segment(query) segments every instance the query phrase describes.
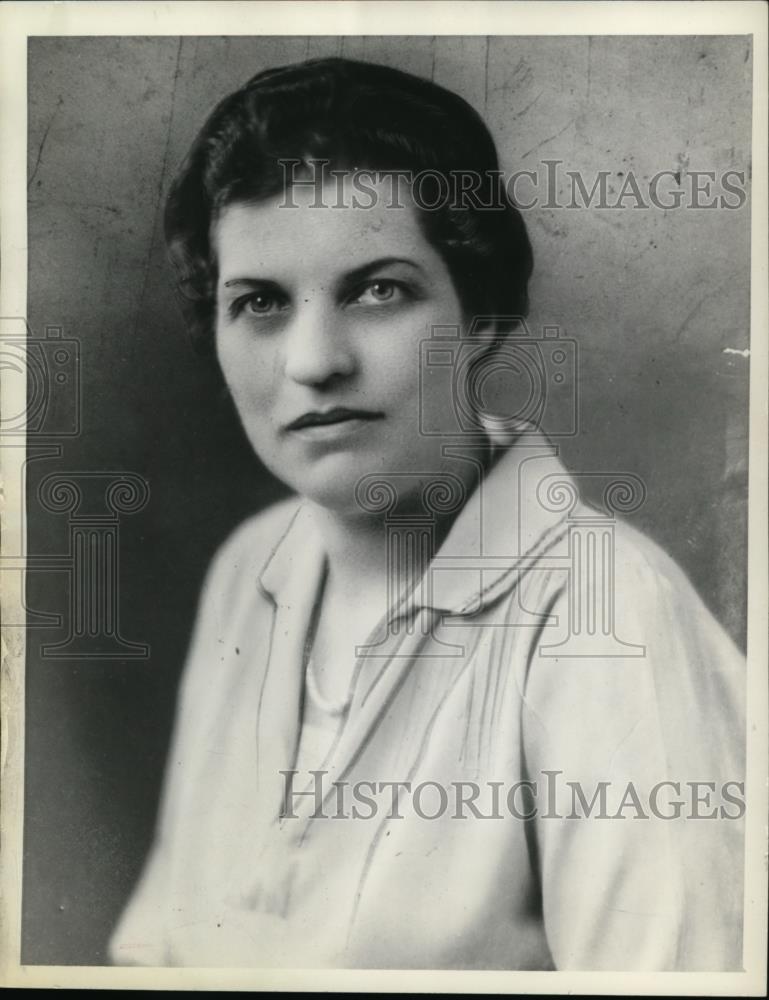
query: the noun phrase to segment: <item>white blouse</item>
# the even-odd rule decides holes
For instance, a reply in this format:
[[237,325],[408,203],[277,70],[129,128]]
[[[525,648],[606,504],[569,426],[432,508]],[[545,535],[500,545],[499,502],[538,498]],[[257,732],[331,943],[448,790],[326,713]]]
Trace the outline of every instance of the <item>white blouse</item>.
[[297,762],[304,698],[304,640],[324,570],[324,554],[309,506],[291,499],[245,522],[222,547],[209,572],[183,682],[156,840],[139,884],[111,941],[112,960],[124,964],[321,968],[728,970],[742,967],[744,659],[669,557],[634,529],[579,502],[559,508],[541,484],[574,483],[542,439],[511,447],[464,506],[428,570],[431,584],[393,614],[380,642],[357,662],[350,707],[338,725],[307,729]]

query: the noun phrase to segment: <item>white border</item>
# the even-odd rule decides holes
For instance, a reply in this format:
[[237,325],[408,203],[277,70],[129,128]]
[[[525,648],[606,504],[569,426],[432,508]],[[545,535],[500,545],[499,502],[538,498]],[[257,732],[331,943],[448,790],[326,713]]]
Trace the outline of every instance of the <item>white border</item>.
[[[86,987],[311,990],[421,992],[471,992],[763,996],[766,982],[767,904],[766,858],[767,832],[767,630],[767,431],[768,306],[767,181],[767,6],[762,2],[474,2],[285,2],[133,2],[3,3],[0,7],[0,256],[0,316],[26,315],[26,38],[36,35],[367,35],[505,35],[668,35],[751,34],[754,56],[751,311],[748,686],[747,856],[744,953],[746,971],[739,973],[629,973],[179,969],[19,966],[24,714],[23,690],[24,630],[6,635],[2,662],[0,776],[3,785],[0,890],[0,985]],[[2,471],[6,498],[20,496],[19,479],[25,451],[20,447],[4,454]],[[4,510],[2,543],[7,551],[24,551],[23,511]],[[23,613],[20,596],[3,580],[2,607],[9,617]],[[11,397],[11,383],[0,370],[0,397],[13,412],[21,412],[25,400]]]

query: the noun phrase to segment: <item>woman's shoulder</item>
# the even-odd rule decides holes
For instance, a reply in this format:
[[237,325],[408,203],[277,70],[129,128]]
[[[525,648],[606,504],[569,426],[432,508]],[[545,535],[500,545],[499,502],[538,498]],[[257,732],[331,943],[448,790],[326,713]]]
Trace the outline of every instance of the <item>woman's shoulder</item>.
[[660,596],[676,597],[680,600],[699,602],[700,598],[692,581],[686,571],[666,549],[649,534],[622,517],[615,517],[593,510],[585,504],[580,504],[580,515],[574,519],[575,525],[584,524],[583,528],[576,527],[575,531],[584,535],[585,546],[592,531],[594,537],[593,544],[600,546],[602,558],[610,560],[612,579],[619,595],[632,596],[633,602]]
[[698,587],[687,571],[671,554],[649,535],[619,519],[615,529],[613,577],[617,612],[629,618],[646,619],[646,633],[652,629],[651,621],[655,622],[657,635],[674,632],[679,640],[686,639],[693,645],[701,648],[702,644],[716,647],[729,659],[742,660],[742,655],[734,641],[705,600]]
[[636,574],[667,588],[693,590],[692,582],[682,567],[663,546],[645,532],[621,519],[616,519],[613,530],[615,566],[620,582],[625,574]]
[[687,662],[692,670],[707,672],[715,661],[730,672],[740,671],[744,658],[741,650],[708,605],[687,572],[655,539],[621,517],[613,517],[580,503],[559,542],[547,555],[560,555],[566,571],[552,571],[553,588],[552,609],[569,641],[563,643],[564,654],[589,655],[595,650],[599,660],[615,658],[602,652],[603,647],[623,658],[637,651],[638,665],[655,663],[658,669],[673,670]]
[[729,779],[740,775],[744,728],[745,662],[743,653],[700,596],[684,569],[652,538],[620,518],[606,518],[584,507],[582,524],[567,542],[572,561],[567,573],[560,573],[558,593],[548,609],[554,621],[533,642],[522,682],[528,743],[551,767],[566,759],[575,772],[597,774],[623,758],[635,767],[655,742],[678,777],[726,772]]
[[246,576],[253,577],[258,575],[287,531],[301,505],[301,498],[292,495],[248,517],[236,526],[218,547],[211,561],[205,584],[206,590],[214,587],[219,593],[229,585],[235,585]]

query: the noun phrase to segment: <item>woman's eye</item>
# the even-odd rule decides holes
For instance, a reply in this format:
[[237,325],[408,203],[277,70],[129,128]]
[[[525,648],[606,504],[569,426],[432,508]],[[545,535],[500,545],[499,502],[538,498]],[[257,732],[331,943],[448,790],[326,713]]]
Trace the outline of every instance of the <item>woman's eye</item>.
[[242,315],[263,318],[273,316],[286,307],[286,300],[274,291],[266,290],[251,293],[235,300],[228,306],[228,313],[233,320]]
[[389,302],[397,299],[403,297],[403,290],[399,283],[392,280],[381,279],[370,283],[363,288],[359,293],[354,296],[353,301],[360,304],[365,304],[374,305]]
[[249,313],[261,315],[271,312],[280,307],[275,295],[268,293],[258,293],[249,297],[244,304],[244,310]]

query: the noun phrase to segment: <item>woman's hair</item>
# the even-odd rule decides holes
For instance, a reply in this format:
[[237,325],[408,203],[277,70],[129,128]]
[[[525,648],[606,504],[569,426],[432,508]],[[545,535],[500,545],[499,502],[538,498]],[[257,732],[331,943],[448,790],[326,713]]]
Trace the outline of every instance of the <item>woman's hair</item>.
[[222,209],[235,202],[257,202],[284,192],[299,169],[327,160],[329,170],[362,169],[411,177],[423,173],[417,212],[426,238],[444,259],[466,316],[525,316],[528,306],[527,285],[532,269],[532,252],[522,217],[505,192],[493,139],[479,114],[460,96],[428,80],[385,66],[339,58],[311,60],[262,72],[218,104],[196,138],[171,187],[165,213],[166,240],[185,314],[195,341],[204,349],[212,347],[216,304],[217,264],[210,234]]

